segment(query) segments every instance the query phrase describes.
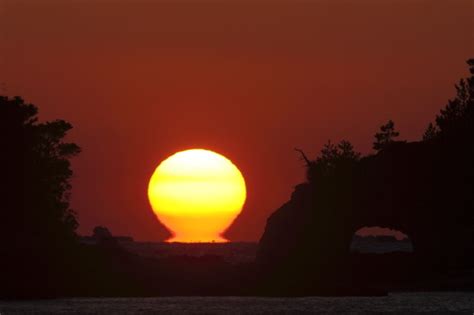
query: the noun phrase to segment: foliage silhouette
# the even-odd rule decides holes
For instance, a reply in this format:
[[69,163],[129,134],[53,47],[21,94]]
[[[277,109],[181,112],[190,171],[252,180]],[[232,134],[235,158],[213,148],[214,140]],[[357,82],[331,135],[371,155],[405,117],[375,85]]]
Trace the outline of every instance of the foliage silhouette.
[[308,181],[311,182],[315,181],[320,176],[328,176],[332,174],[337,170],[349,167],[360,159],[361,154],[355,151],[353,146],[348,140],[343,140],[335,146],[330,140],[322,147],[320,154],[315,161],[310,161],[302,149],[294,149],[301,154],[303,159],[306,161],[307,169],[306,176]]
[[399,136],[399,132],[395,130],[395,125],[393,121],[389,120],[386,124],[380,127],[380,132],[375,133],[375,141],[373,144],[373,149],[378,152],[385,148],[389,145],[394,142],[394,138],[395,138]]
[[[34,239],[24,240],[29,243],[33,241],[43,241],[42,237],[54,239],[58,237],[67,238],[73,237],[77,226],[77,220],[74,212],[69,206],[70,179],[72,175],[69,159],[81,151],[75,143],[64,143],[63,139],[72,126],[63,120],[42,123],[38,123],[37,108],[31,104],[27,104],[19,97],[14,98],[0,97],[0,116],[2,128],[0,143],[3,150],[1,166],[9,181],[3,181],[4,185],[2,189],[9,206],[4,211],[8,218],[7,222],[2,222],[5,230],[14,227],[15,232],[24,224],[23,230],[36,231]],[[18,203],[20,196],[28,196]],[[19,236],[27,236],[28,234],[22,232]],[[45,225],[50,229],[44,229]]]
[[432,140],[436,138],[439,132],[439,130],[437,126],[433,125],[433,123],[429,123],[429,124],[422,138],[423,141],[427,141]]
[[[34,105],[26,103],[19,97],[11,98],[0,96],[0,146],[2,150],[0,157],[0,165],[2,177],[1,192],[2,204],[0,226],[0,236],[2,248],[8,259],[2,260],[3,270],[9,270],[13,286],[26,274],[31,274],[30,287],[37,285],[56,267],[62,255],[68,252],[75,240],[75,231],[78,225],[75,213],[69,206],[70,182],[72,172],[69,159],[81,151],[75,143],[64,142],[63,139],[72,126],[63,120],[57,120],[49,122],[38,122],[38,110]],[[31,261],[38,262],[33,266],[29,265]],[[3,287],[9,287],[4,282]]]

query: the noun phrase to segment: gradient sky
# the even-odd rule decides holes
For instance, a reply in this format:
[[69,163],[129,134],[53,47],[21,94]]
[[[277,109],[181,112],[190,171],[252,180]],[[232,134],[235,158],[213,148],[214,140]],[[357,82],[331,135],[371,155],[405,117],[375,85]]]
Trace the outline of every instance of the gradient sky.
[[315,156],[325,141],[348,139],[363,153],[370,153],[373,135],[382,123],[393,118],[404,139],[413,140],[419,139],[428,123],[454,93],[453,83],[468,74],[465,60],[474,56],[474,0],[350,0],[278,1],[198,0],[98,1],[0,0],[0,94],[21,96],[39,107],[41,119],[65,118],[75,126],[69,139],[78,143],[84,150],[74,161],[72,205],[79,215],[81,233],[88,234],[95,225],[106,225],[114,234],[131,235],[139,240],[160,240],[168,235],[154,216],[147,200],[146,190],[149,178],[160,161],[176,151],[191,148],[207,148],[225,155],[241,169],[247,181],[248,200],[243,212],[226,234],[232,240],[258,240],[263,230],[267,216],[289,198],[294,186],[304,180],[304,164],[292,148],[298,147]]

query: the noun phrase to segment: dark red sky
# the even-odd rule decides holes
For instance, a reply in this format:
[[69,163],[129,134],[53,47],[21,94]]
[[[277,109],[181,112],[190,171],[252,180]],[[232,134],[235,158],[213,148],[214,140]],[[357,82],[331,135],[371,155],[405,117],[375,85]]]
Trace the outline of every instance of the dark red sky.
[[363,153],[370,152],[372,138],[379,125],[390,119],[394,119],[404,139],[418,140],[429,121],[454,93],[453,85],[459,78],[467,75],[466,59],[474,56],[474,0],[425,1],[385,0],[244,1],[230,0],[203,1],[197,0],[100,1],[0,0],[0,79],[7,87],[1,93],[20,96],[39,106],[42,119],[64,118],[76,126],[70,138],[83,148],[83,153],[75,159],[72,204],[79,214],[81,233],[88,233],[96,225],[107,225],[114,234],[129,234],[140,240],[161,240],[166,234],[155,218],[148,204],[146,190],[149,177],[161,160],[178,150],[199,147],[211,149],[226,155],[242,170],[248,184],[248,201],[242,214],[226,234],[233,240],[257,240],[262,233],[267,216],[289,198],[293,186],[304,179],[304,166],[293,149],[296,145],[314,155],[329,138],[335,141],[347,138]]

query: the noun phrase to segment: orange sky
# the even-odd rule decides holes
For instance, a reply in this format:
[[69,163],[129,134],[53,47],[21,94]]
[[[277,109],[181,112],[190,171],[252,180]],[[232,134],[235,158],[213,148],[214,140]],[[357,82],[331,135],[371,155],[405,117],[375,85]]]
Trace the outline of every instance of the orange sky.
[[1,93],[20,96],[39,106],[42,119],[64,118],[76,126],[70,137],[83,148],[83,153],[75,160],[72,203],[79,214],[81,233],[88,233],[96,225],[107,225],[114,234],[132,235],[139,240],[161,240],[167,235],[156,219],[148,203],[146,191],[148,180],[159,161],[176,151],[196,147],[212,149],[230,158],[243,171],[248,187],[248,201],[242,214],[226,235],[232,240],[257,240],[262,233],[267,216],[289,198],[294,185],[304,180],[304,166],[293,149],[296,145],[314,155],[328,138],[336,141],[347,138],[363,153],[370,152],[372,137],[379,125],[391,118],[395,120],[403,138],[414,140],[420,137],[427,124],[454,93],[453,83],[467,75],[466,59],[474,56],[474,0],[433,1],[399,0],[242,1],[232,0],[203,1],[199,0],[96,1],[0,0],[0,83]]

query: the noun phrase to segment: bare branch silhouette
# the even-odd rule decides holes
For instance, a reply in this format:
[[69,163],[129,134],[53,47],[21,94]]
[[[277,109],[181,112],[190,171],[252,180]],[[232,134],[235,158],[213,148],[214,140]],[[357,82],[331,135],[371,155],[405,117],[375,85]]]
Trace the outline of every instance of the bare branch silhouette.
[[303,150],[296,148],[294,150],[300,153],[302,157],[305,161],[308,167],[309,166],[313,163],[307,158],[307,157]]

